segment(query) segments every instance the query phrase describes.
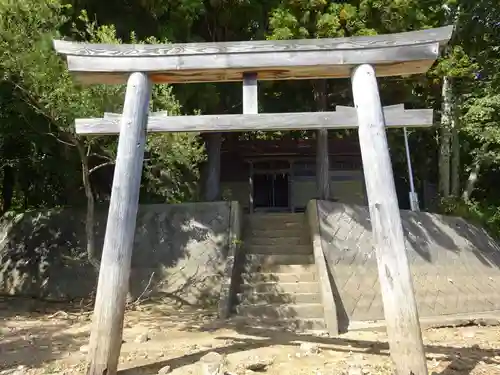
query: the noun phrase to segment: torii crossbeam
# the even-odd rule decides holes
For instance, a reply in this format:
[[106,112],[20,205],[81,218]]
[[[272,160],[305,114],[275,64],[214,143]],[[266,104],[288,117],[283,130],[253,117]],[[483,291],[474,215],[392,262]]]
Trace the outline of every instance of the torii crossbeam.
[[[181,116],[171,116],[155,113],[149,116],[147,129],[149,133],[164,132],[240,132],[260,130],[265,131],[277,131],[331,129],[351,129],[358,128],[356,108],[337,106],[337,110],[332,112],[302,113],[275,113],[220,115]],[[385,126],[389,128],[412,127],[431,127],[433,122],[433,109],[420,109],[404,110],[404,104],[384,107]],[[104,118],[76,119],[76,133],[82,135],[95,135],[120,134],[120,128],[121,114],[105,114]]]
[[[77,120],[77,129],[80,134],[107,134],[120,132],[119,143],[95,305],[90,345],[88,375],[116,375],[121,344],[122,329],[135,227],[146,130],[157,131],[219,131],[289,129],[320,129],[318,134],[326,134],[325,129],[354,127],[354,111],[340,108],[335,112],[300,114],[257,114],[257,80],[337,78],[351,77],[365,178],[391,355],[397,374],[427,375],[427,370],[411,277],[407,257],[385,130],[386,125],[392,126],[397,117],[417,113],[398,109],[382,110],[376,76],[393,76],[425,73],[437,58],[441,47],[449,41],[453,28],[447,27],[395,34],[334,39],[150,45],[106,45],[53,41],[56,51],[67,56],[69,70],[83,83],[128,83],[123,111],[119,121],[115,118]],[[151,117],[148,126],[148,108],[152,83],[220,82],[218,81],[243,81],[243,115],[207,116]]]
[[130,45],[115,45],[79,43],[58,40],[54,41],[55,50],[67,56],[68,68],[81,82],[98,84],[107,83],[125,83],[130,74],[138,71],[146,73],[153,83],[163,83],[241,81],[244,73],[256,72],[259,80],[304,79],[319,78],[350,78],[352,67],[367,63],[375,66],[378,76],[396,76],[425,73],[434,62],[441,46],[448,42],[452,31],[452,26],[440,28],[385,35],[299,40],[226,42],[153,45],[142,44]]

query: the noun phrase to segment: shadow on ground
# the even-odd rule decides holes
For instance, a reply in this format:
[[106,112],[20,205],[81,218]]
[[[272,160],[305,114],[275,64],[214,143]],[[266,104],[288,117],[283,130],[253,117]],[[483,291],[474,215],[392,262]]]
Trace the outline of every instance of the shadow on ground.
[[[303,342],[315,342],[325,349],[347,354],[346,356],[354,354],[389,356],[389,347],[386,341],[372,341],[341,338],[324,338],[316,336],[264,329],[245,327],[238,327],[230,326],[240,334],[254,337],[252,338],[237,338],[229,336],[218,336],[214,339],[232,343],[227,346],[204,350],[174,358],[141,366],[133,367],[119,371],[119,375],[155,374],[165,366],[170,366],[171,370],[196,363],[205,355],[210,352],[215,352],[224,355],[277,345],[298,347]],[[500,349],[482,349],[477,346],[469,348],[439,345],[426,345],[425,350],[429,360],[438,355],[441,361],[451,362],[445,370],[434,374],[445,375],[463,375],[470,374],[477,364],[481,362],[485,364],[498,365],[500,362],[493,357],[500,355]]]
[[[144,327],[158,327],[169,337],[169,331],[210,332],[212,340],[225,344],[221,347],[212,347],[177,357],[133,367],[120,371],[120,375],[155,374],[167,364],[172,370],[197,363],[206,353],[215,352],[226,355],[279,345],[284,346],[297,347],[303,342],[315,342],[324,348],[345,355],[346,360],[353,354],[371,355],[385,357],[389,355],[388,345],[386,341],[368,340],[361,340],[343,337],[331,338],[291,332],[275,329],[251,327],[240,322],[224,321],[216,321],[206,315],[206,311],[189,309],[182,311],[171,308],[163,308],[156,304],[140,306],[145,312],[127,314],[126,321],[136,321]],[[25,318],[19,320],[20,324],[15,324],[17,319],[4,320],[13,324],[18,328],[10,330],[7,324],[1,329],[2,337],[0,343],[0,370],[14,368],[21,364],[30,367],[37,367],[65,357],[65,353],[78,352],[81,346],[88,343],[88,330],[85,328],[68,333],[68,329],[73,327],[73,321],[69,318],[52,322],[49,316],[45,314],[45,318],[34,317],[23,326]],[[452,345],[441,345],[433,343],[424,347],[429,359],[437,358],[441,361],[450,362],[446,369],[435,374],[444,375],[468,375],[480,362],[489,365],[500,365],[496,357],[500,356],[500,349],[488,349],[477,346],[463,347]]]
[[[447,216],[425,212],[415,212],[404,210],[400,210],[402,225],[409,258],[417,256],[424,261],[432,263],[439,258],[439,252],[450,252],[456,254],[470,252],[484,265],[490,267],[500,267],[500,245],[484,229],[470,223],[459,217]],[[328,244],[334,247],[351,247],[364,255],[372,255],[374,250],[372,240],[372,227],[368,206],[350,205],[326,201],[318,201],[318,210],[322,240],[324,244]],[[342,253],[343,248],[336,249]]]
[[70,327],[70,323],[60,324],[16,329],[2,328],[2,335],[0,343],[0,370],[12,368],[22,365],[32,367],[37,367],[44,363],[63,358],[70,352],[77,352],[82,345],[86,344],[88,340],[88,335],[86,331],[78,334],[61,334],[61,332]]

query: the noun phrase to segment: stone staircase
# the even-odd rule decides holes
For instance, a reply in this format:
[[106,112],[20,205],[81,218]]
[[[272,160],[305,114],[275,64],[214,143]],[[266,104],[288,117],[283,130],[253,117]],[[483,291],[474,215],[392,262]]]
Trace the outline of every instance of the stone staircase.
[[243,320],[247,323],[301,331],[306,330],[325,330],[320,290],[306,218],[304,214],[281,213],[279,214],[255,214],[249,215],[245,218],[243,234],[243,244],[244,260],[241,266],[241,277],[237,295],[236,313],[238,318]]

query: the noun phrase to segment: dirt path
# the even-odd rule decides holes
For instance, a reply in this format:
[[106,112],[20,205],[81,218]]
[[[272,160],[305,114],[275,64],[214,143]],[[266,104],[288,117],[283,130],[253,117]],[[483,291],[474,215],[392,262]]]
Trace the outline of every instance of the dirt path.
[[[317,335],[301,335],[217,324],[202,311],[183,310],[174,306],[146,305],[135,311],[128,312],[125,319],[124,340],[120,362],[121,374],[156,374],[168,365],[172,374],[201,374],[201,359],[209,353],[208,357],[218,357],[217,353],[224,357],[229,373],[246,373],[241,369],[250,365],[265,367],[263,373],[271,375],[304,375],[347,374],[351,375],[390,374],[390,360],[388,355],[386,335],[382,332],[353,332],[337,338],[322,337]],[[30,305],[30,313],[8,301],[0,301],[0,374],[69,374],[84,373],[87,344],[90,326],[90,313],[69,313],[61,306],[49,309]],[[442,375],[456,375],[500,374],[500,327],[460,327],[426,330],[424,334],[429,372]]]

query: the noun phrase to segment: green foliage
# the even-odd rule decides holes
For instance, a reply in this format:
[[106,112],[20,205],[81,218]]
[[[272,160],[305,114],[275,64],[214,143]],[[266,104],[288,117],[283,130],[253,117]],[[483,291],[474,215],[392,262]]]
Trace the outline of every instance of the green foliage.
[[463,119],[465,124],[464,131],[471,137],[480,144],[486,143],[487,144],[500,146],[500,94],[494,94],[472,99]]
[[441,207],[444,214],[461,217],[475,224],[484,227],[496,240],[500,239],[500,208],[499,206],[482,202],[476,200],[466,201],[461,200],[454,197],[446,200],[442,200]]
[[340,3],[323,0],[309,1],[297,1],[292,0],[281,2],[280,6],[274,9],[270,18],[270,25],[271,33],[269,37],[271,39],[314,38],[339,37],[359,35],[371,35],[376,34],[375,30],[366,26],[359,8],[354,5],[344,2]]
[[[2,0],[0,4],[0,69],[3,79],[1,89],[5,94],[0,97],[1,115],[8,125],[2,128],[2,142],[0,149],[3,162],[15,167],[18,187],[17,192],[30,197],[34,205],[76,204],[85,202],[80,174],[81,164],[76,144],[83,145],[88,156],[91,168],[114,159],[117,137],[103,137],[81,138],[74,134],[73,126],[75,118],[101,116],[104,111],[121,112],[124,94],[124,85],[109,86],[99,85],[83,87],[70,76],[63,60],[53,50],[52,39],[61,37],[58,31],[69,23],[71,8],[57,1],[29,0],[21,2]],[[145,185],[160,194],[164,201],[190,198],[189,192],[184,187],[183,175],[178,173],[179,167],[196,180],[198,161],[203,155],[193,135],[150,136],[148,148],[151,157],[146,168]],[[93,42],[120,43],[113,25],[98,26],[95,22],[90,22],[86,12],[82,12],[77,20],[85,26],[79,31],[74,23],[72,36]],[[169,86],[154,86],[151,110],[165,110],[178,114],[181,109]],[[150,170],[162,170],[169,178],[159,179],[152,174]],[[94,188],[96,193],[102,190],[110,190],[108,185],[99,186],[97,179]],[[33,172],[40,167],[41,175],[33,182]],[[154,38],[148,38],[142,42],[159,42]],[[51,183],[43,184],[42,179],[56,180]],[[140,43],[133,34],[130,40]],[[36,198],[39,194],[50,200]]]

